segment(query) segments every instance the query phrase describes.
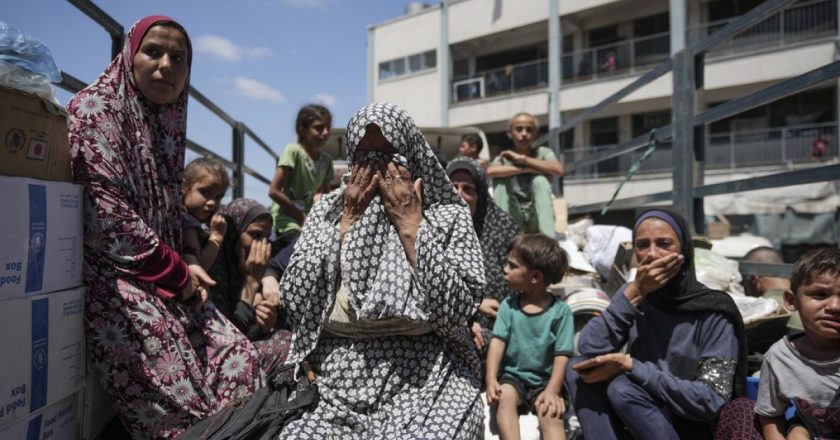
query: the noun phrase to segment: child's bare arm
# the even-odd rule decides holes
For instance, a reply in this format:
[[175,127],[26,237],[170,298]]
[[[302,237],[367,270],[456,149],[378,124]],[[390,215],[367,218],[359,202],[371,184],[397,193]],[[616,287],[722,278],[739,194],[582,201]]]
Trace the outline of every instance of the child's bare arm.
[[487,391],[487,398],[488,404],[493,405],[497,403],[501,395],[501,387],[498,381],[498,374],[501,364],[502,357],[506,346],[506,342],[498,338],[492,338],[488,349],[485,380]]
[[227,226],[224,216],[216,214],[212,217],[210,227],[211,231],[210,236],[206,244],[201,248],[199,258],[202,268],[208,271],[215,261],[223,241]]
[[809,431],[805,426],[797,424],[790,429],[786,437],[786,440],[809,440],[812,438]]
[[264,298],[276,300],[277,306],[282,304],[280,293],[280,286],[278,280],[273,276],[267,275],[261,279],[262,290],[262,294]]
[[562,390],[566,366],[570,358],[565,355],[556,355],[554,358],[551,375],[544,391],[538,397],[535,403],[539,415],[557,418],[561,417],[565,411],[565,405],[560,394]]
[[785,440],[784,431],[785,421],[783,417],[771,417],[759,416],[764,440]]
[[201,251],[197,233],[195,228],[188,228],[183,231],[182,242],[182,259],[189,265],[201,265],[198,255]]

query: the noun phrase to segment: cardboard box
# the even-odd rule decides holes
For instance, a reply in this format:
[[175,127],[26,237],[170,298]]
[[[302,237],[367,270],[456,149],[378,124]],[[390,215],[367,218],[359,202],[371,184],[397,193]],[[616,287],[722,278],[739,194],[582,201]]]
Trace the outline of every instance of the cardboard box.
[[604,286],[604,290],[611,298],[620,287],[627,282],[632,265],[633,256],[634,256],[632,243],[628,242],[623,242],[619,244],[611,270]]
[[721,239],[730,235],[731,231],[731,227],[730,223],[726,217],[722,214],[716,213],[715,216],[718,221],[712,222],[707,223],[708,237],[711,239]]
[[68,137],[67,114],[64,109],[33,94],[29,94],[10,88],[0,87],[0,140],[2,144],[0,151],[0,174],[4,175],[28,177],[56,181],[71,181]]
[[83,316],[84,304],[84,287],[70,290],[0,303],[0,334],[9,335],[0,339],[0,351],[3,355],[3,361],[0,365],[0,426],[26,419],[30,414],[55,403],[81,389],[84,384],[84,361],[85,357]]
[[82,205],[82,186],[67,183],[43,181],[25,178],[0,176],[0,204],[3,208],[0,232],[0,301],[73,288],[82,285],[83,220]]
[[70,440],[78,438],[78,416],[79,394],[74,394],[29,416],[28,418],[12,424],[4,428],[0,428],[0,440],[17,440],[21,439],[32,440]]
[[84,400],[82,410],[82,439],[95,439],[101,434],[116,415],[116,414],[106,392],[99,383],[98,379],[92,374],[88,374],[85,379]]

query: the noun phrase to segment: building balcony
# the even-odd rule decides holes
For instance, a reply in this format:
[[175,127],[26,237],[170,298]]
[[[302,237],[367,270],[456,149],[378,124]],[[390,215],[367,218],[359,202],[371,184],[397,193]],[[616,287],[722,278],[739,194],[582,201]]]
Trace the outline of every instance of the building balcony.
[[[801,164],[818,162],[840,157],[838,150],[836,123],[824,123],[712,134],[707,137],[704,167],[708,170],[734,170],[759,167],[786,167]],[[568,179],[589,179],[603,177],[623,176],[634,162],[640,158],[645,150],[641,149],[629,154],[591,165],[567,174]],[[670,173],[673,166],[671,143],[660,143],[654,152],[640,167],[638,174]],[[579,160],[616,150],[617,146],[599,146],[589,148],[564,150],[563,155],[565,163],[574,163],[577,158]]]
[[[783,9],[732,38],[717,45],[707,54],[710,59],[737,54],[747,54],[819,40],[837,38],[837,0],[815,0],[798,4]],[[666,60],[670,55],[670,32],[665,32],[602,45],[562,55],[561,68],[563,85],[579,84],[617,77],[639,74]],[[548,87],[548,59],[538,59],[453,79],[451,99],[455,103],[522,93]],[[713,22],[686,30],[689,44],[711,34],[737,18]]]

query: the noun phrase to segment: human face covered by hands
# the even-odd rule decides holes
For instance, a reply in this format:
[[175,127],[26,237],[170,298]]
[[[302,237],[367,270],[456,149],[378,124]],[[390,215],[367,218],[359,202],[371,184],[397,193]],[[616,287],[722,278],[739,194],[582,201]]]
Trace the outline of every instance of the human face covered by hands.
[[271,247],[267,240],[268,235],[270,234],[272,223],[270,217],[258,217],[251,222],[240,235],[239,240],[238,249],[241,271],[249,278],[257,281],[263,278],[269,263]]
[[637,262],[637,274],[633,283],[642,297],[664,286],[672,278],[678,274],[684,263],[684,257],[681,253],[682,249],[680,240],[673,228],[664,220],[653,217],[642,222],[636,229],[634,243],[634,251]]

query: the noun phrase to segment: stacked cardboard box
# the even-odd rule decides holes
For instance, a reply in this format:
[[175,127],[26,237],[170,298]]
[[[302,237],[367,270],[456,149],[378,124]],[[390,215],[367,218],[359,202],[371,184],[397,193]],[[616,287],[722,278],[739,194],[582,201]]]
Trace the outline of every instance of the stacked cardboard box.
[[82,284],[83,221],[82,204],[82,187],[71,183],[66,115],[62,109],[33,95],[0,87],[0,208],[3,212],[0,230],[0,335],[0,352],[4,361],[0,364],[0,439],[69,439],[78,438],[82,390],[85,382],[84,291]]

